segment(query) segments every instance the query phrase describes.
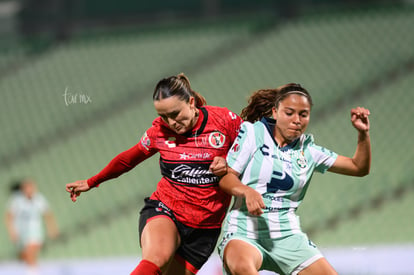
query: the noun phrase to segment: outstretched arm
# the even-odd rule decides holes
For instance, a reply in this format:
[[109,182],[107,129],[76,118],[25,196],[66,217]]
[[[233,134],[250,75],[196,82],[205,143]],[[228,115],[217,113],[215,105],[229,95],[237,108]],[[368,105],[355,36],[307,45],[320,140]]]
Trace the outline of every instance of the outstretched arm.
[[66,184],[66,191],[70,193],[70,197],[73,202],[75,202],[82,192],[88,192],[91,188],[96,187],[101,183],[110,179],[115,178],[127,172],[133,168],[142,161],[146,159],[155,153],[151,151],[145,151],[141,149],[140,142],[138,144],[127,150],[121,153],[114,158],[110,162],[101,172],[87,180],[80,180],[70,183]]
[[368,116],[370,115],[370,111],[362,107],[358,107],[351,110],[351,122],[358,132],[358,141],[355,153],[353,157],[351,158],[343,156],[338,156],[334,164],[328,171],[341,174],[353,176],[359,176],[361,177],[369,174],[371,162],[371,144],[370,140],[369,131],[370,125]]
[[247,207],[250,214],[259,216],[259,215],[263,214],[263,210],[265,207],[261,194],[255,190],[248,186],[243,184],[239,179],[239,175],[236,171],[229,167],[227,174],[222,177],[218,185],[227,193],[233,196],[241,197],[245,198]]

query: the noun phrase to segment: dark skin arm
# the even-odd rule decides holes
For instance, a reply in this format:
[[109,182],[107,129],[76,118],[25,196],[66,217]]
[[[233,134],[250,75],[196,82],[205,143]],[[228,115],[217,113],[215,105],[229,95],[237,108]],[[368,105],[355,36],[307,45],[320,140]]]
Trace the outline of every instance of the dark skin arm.
[[259,216],[263,214],[263,210],[265,207],[261,194],[255,190],[248,186],[242,183],[239,178],[239,173],[232,169],[233,168],[228,168],[227,174],[220,179],[219,185],[225,192],[233,196],[245,198],[248,211],[251,215]]
[[362,177],[368,174],[370,170],[371,160],[371,145],[369,131],[370,125],[368,116],[370,115],[370,111],[362,107],[358,107],[351,110],[351,122],[356,130],[358,131],[358,138],[357,145],[353,158],[343,156],[339,156],[333,165],[328,171],[345,175],[356,176]]

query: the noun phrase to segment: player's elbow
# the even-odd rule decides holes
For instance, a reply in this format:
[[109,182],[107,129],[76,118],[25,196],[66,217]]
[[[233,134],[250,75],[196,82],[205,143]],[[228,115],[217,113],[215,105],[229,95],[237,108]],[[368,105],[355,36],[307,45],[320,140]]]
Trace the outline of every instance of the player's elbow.
[[355,175],[355,176],[359,177],[363,177],[368,175],[370,172],[370,167],[365,167],[358,169],[358,170]]
[[360,172],[355,175],[357,177],[364,177],[368,175],[370,173],[364,172]]
[[352,161],[353,163],[353,171],[354,169],[353,176],[362,177],[363,177],[369,174],[370,173],[370,169],[371,163],[369,160],[365,161],[357,161],[353,159]]

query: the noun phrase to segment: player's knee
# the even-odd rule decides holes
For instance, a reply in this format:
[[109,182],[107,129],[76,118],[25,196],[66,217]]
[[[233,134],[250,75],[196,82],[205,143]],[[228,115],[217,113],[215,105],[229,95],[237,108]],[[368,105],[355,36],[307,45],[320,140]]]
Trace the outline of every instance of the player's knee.
[[223,259],[224,266],[229,273],[234,275],[239,274],[258,274],[258,270],[261,265],[261,257],[260,253],[249,244],[248,244],[243,241],[233,240],[227,246],[224,252]]
[[255,269],[253,265],[249,265],[245,263],[234,263],[236,264],[231,264],[226,267],[227,272],[233,275],[250,274],[257,274],[257,270]]
[[149,255],[144,258],[144,259],[153,263],[162,269],[166,268],[172,259],[172,255],[171,255],[167,253],[162,253],[162,252],[160,253],[155,255]]
[[257,274],[257,269],[255,265],[251,259],[241,259],[244,257],[237,257],[237,259],[233,258],[225,261],[224,264],[227,271],[228,272],[233,275],[246,274]]

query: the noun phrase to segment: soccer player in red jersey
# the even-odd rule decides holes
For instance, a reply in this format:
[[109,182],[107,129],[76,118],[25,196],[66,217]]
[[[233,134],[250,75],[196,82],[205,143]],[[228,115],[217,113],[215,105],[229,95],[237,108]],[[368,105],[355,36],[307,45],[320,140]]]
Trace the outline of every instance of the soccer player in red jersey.
[[153,96],[154,107],[159,115],[142,137],[139,143],[115,157],[101,172],[87,180],[82,180],[67,184],[66,188],[73,202],[83,192],[87,191],[105,181],[117,177],[133,168],[141,162],[158,152],[160,156],[160,165],[162,177],[157,186],[156,190],[150,197],[145,199],[145,205],[140,213],[139,229],[142,252],[142,260],[131,275],[163,274],[178,275],[196,274],[209,257],[214,249],[220,233],[221,225],[231,198],[217,186],[221,176],[227,172],[227,165],[224,158],[238,134],[239,127],[242,121],[240,117],[226,108],[207,106],[204,97],[192,90],[188,79],[183,73],[160,80],[156,86]]

